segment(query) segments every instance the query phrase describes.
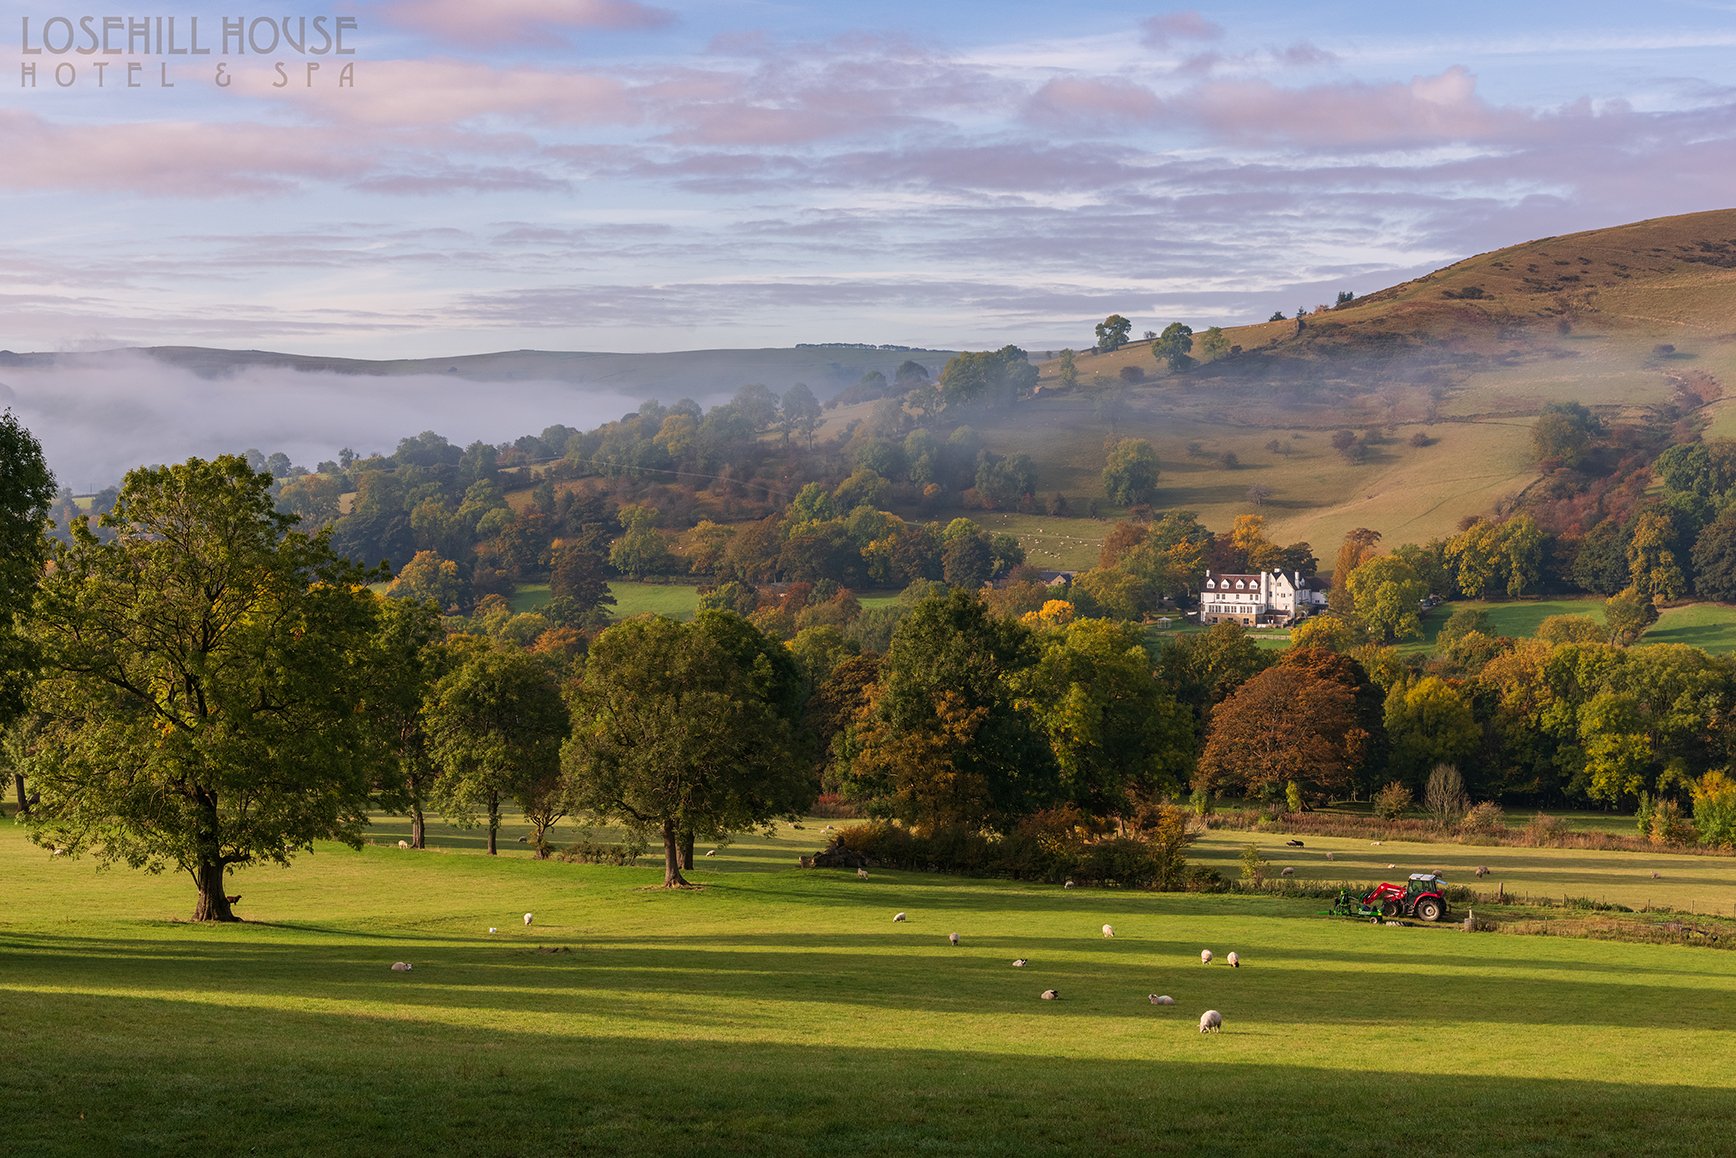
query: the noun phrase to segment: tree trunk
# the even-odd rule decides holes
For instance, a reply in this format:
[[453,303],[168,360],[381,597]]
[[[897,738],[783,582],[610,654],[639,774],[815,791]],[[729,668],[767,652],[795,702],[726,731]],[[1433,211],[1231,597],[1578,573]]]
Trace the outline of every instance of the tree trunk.
[[194,879],[198,890],[198,899],[193,920],[200,921],[233,922],[239,920],[232,911],[225,890],[224,864],[213,861],[202,861],[190,872]]
[[694,868],[694,859],[695,835],[691,830],[685,830],[680,835],[680,866],[683,870],[690,871]]
[[665,888],[685,887],[688,883],[682,875],[680,857],[680,838],[673,820],[666,819],[663,824],[663,839],[665,854]]
[[27,796],[25,776],[21,773],[14,772],[14,784],[18,808],[17,815],[26,816],[30,814],[30,804]]
[[411,802],[411,818],[412,824],[410,844],[414,849],[425,849],[425,820],[422,808],[418,802]]
[[493,856],[497,855],[497,839],[499,824],[499,793],[491,793],[489,797],[487,854]]

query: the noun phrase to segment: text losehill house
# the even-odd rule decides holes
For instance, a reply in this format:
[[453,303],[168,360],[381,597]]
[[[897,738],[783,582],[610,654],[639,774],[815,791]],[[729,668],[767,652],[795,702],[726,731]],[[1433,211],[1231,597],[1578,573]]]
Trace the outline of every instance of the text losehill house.
[[[229,87],[234,78],[230,60],[278,58],[270,62],[271,87],[282,88],[290,84],[290,57],[300,57],[301,84],[312,88],[321,72],[320,58],[354,57],[358,18],[351,16],[233,16],[201,19],[197,16],[81,16],[52,16],[38,21],[27,15],[20,20],[20,88],[70,88],[93,80],[97,88],[111,87],[107,71],[114,57],[125,57],[125,79],[112,87],[146,88],[144,58],[157,57],[154,87],[173,88],[171,58],[215,58],[207,75],[217,87]],[[354,63],[345,61],[332,80],[339,87],[354,87]],[[49,58],[40,70],[36,58]]]

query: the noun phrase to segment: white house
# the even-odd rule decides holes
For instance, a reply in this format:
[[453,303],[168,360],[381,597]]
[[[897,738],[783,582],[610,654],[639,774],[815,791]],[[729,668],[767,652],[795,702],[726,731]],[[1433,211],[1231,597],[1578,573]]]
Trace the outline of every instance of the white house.
[[1325,602],[1324,594],[1310,588],[1298,571],[1288,575],[1280,570],[1253,574],[1214,574],[1208,569],[1200,593],[1199,619],[1202,625],[1231,621],[1246,626],[1286,626],[1307,615]]

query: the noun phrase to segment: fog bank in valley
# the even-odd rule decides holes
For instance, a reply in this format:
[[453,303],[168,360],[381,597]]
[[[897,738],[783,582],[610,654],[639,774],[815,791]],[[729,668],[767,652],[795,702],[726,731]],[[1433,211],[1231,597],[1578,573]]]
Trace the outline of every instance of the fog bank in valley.
[[476,440],[501,443],[558,423],[585,430],[637,409],[642,399],[615,391],[552,381],[481,382],[437,375],[355,375],[254,367],[208,378],[134,352],[116,352],[42,366],[7,366],[0,370],[0,407],[10,408],[37,437],[59,482],[82,494],[116,483],[129,468],[249,449],[284,453],[295,463],[310,468],[348,446],[361,454],[392,451],[403,438],[430,429],[460,446]]

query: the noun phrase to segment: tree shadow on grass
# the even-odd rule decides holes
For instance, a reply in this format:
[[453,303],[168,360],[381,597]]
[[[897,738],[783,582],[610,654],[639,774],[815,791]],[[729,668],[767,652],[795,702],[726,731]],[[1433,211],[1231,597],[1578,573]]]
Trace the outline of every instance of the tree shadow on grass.
[[[342,1153],[519,1155],[532,1153],[901,1154],[938,1151],[961,1155],[1134,1153],[1387,1155],[1417,1149],[1433,1154],[1719,1153],[1727,1146],[1730,1090],[1675,1082],[1569,1081],[1536,1074],[1440,1072],[1479,1064],[1476,1058],[1450,1059],[1437,1072],[1382,1072],[1353,1057],[1337,1065],[1232,1018],[1221,1035],[1201,1036],[1188,1020],[1164,1026],[1122,1057],[1059,1056],[1038,1048],[986,1050],[966,1040],[948,1048],[649,1038],[632,1033],[528,1032],[324,1011],[188,1006],[156,998],[70,994],[14,1008],[7,1028],[18,1045],[0,1079],[9,1097],[8,1146],[33,1155],[112,1153]],[[1052,1007],[1057,1044],[1077,1027]]]

